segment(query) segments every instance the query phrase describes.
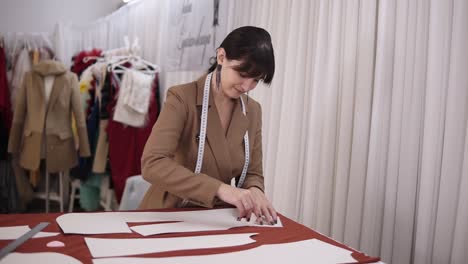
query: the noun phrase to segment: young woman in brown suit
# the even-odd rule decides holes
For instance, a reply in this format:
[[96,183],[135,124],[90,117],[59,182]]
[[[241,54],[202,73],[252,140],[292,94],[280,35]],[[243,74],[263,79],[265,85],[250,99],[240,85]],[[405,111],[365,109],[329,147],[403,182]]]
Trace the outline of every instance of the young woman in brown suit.
[[[260,104],[245,94],[257,87],[258,82],[271,83],[275,68],[274,53],[269,33],[261,28],[248,26],[236,29],[227,36],[217,50],[216,61],[209,70],[208,74],[193,82],[172,87],[168,91],[165,104],[146,144],[142,159],[142,173],[144,178],[152,184],[140,205],[140,209],[169,208],[192,206],[212,207],[228,203],[238,208],[239,217],[249,219],[253,212],[264,224],[274,224],[276,220],[276,212],[264,193],[264,181],[262,163],[262,117]],[[231,179],[235,179],[236,187],[231,185]]]

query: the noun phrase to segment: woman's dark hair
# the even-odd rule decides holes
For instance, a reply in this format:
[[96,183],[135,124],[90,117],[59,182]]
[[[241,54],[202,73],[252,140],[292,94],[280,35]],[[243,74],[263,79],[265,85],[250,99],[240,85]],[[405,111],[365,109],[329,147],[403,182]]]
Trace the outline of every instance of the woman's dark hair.
[[[261,78],[265,84],[270,84],[273,78],[275,69],[275,64],[274,53],[270,35],[267,31],[261,28],[250,26],[245,26],[236,29],[229,33],[219,47],[224,49],[226,53],[226,58],[230,60],[240,60],[242,63],[234,69],[248,77],[255,78]],[[209,69],[208,72],[213,72],[217,66],[217,61],[215,57],[214,62]]]

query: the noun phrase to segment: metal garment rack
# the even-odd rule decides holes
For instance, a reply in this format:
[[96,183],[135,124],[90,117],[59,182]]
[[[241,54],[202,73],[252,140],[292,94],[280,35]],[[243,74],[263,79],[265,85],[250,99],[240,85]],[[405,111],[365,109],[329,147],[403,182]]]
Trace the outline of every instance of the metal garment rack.
[[64,212],[64,200],[63,179],[63,172],[59,172],[59,193],[51,196],[50,189],[50,174],[48,171],[47,165],[47,161],[48,160],[44,159],[45,165],[45,191],[44,193],[38,192],[40,193],[35,193],[34,197],[37,198],[44,199],[45,201],[45,213],[49,213],[50,209],[50,200],[56,201],[59,202],[60,208],[60,212]]
[[63,186],[63,172],[59,172],[59,192],[58,196],[50,196],[50,190],[49,186],[50,182],[50,175],[46,170],[46,188],[45,193],[38,193],[35,197],[43,199],[45,199],[45,212],[49,214],[50,204],[50,200],[58,201],[60,205],[60,212],[64,212],[64,207]]

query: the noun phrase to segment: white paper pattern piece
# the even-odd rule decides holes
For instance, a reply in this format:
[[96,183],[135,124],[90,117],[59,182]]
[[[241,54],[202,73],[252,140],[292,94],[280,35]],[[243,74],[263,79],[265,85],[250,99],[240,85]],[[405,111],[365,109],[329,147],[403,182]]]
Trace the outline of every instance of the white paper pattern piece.
[[63,232],[67,234],[71,233],[76,234],[98,234],[121,233],[130,233],[132,232],[127,225],[125,220],[120,213],[114,213],[110,212],[108,213],[80,213],[82,214],[74,213],[66,214],[59,216],[56,220]]
[[[31,230],[28,225],[25,225],[21,226],[0,227],[0,240],[14,240],[20,237],[26,233]],[[55,236],[59,234],[60,233],[50,232],[39,232],[32,237],[35,238],[46,237]]]
[[[282,224],[278,216],[278,223],[273,226],[269,225],[255,225],[254,222],[257,219],[253,216],[249,223],[244,220],[239,222],[236,220],[224,223],[214,220],[204,223],[200,223],[201,221],[197,221],[197,219],[186,220],[186,222],[168,223],[146,225],[142,225],[129,227],[134,231],[144,236],[159,234],[189,232],[210,231],[214,231],[227,230],[233,227],[240,226],[252,226],[252,225],[271,228],[276,227],[282,227]],[[233,222],[236,221],[237,223]]]
[[144,236],[152,235],[157,234],[174,233],[185,232],[191,232],[204,231],[217,230],[211,225],[207,225],[194,223],[178,222],[176,223],[167,223],[161,224],[143,225],[130,227],[132,230]]
[[[179,232],[177,226],[181,227],[187,224],[186,229],[192,231],[221,230],[225,230],[234,227],[251,226],[268,227],[272,228],[277,227],[283,227],[278,217],[278,223],[273,226],[267,225],[259,225],[255,224],[256,217],[253,214],[249,223],[245,219],[241,221],[237,221],[237,209],[233,208],[227,209],[205,210],[175,212],[113,212],[91,213],[72,213],[59,216],[56,220],[62,229],[64,233],[85,234],[131,233],[132,232],[126,223],[155,222],[176,221],[183,222],[186,224],[170,225],[168,224],[162,229],[153,225],[131,228],[137,232],[141,232],[147,235],[163,233],[172,233]],[[203,226],[203,230],[194,230],[195,226]],[[208,229],[209,225],[213,229]]]
[[61,264],[81,264],[82,262],[70,256],[59,253],[50,252],[34,253],[18,253],[14,252],[9,254],[4,258],[0,262],[0,264],[19,264],[17,263],[26,264],[35,264],[39,263],[56,264],[60,263]]
[[259,263],[278,264],[292,263],[299,264],[319,263],[322,264],[357,262],[351,256],[352,252],[350,251],[316,239],[312,239],[302,241],[289,243],[266,245],[242,251],[221,254],[192,256],[153,258],[144,258],[128,257],[97,259],[93,259],[93,264],[124,264],[128,263],[137,264],[149,264],[153,263],[164,264],[221,264]]
[[255,242],[256,241],[249,237],[258,233],[244,233],[242,234],[208,235],[204,236],[177,237],[171,238],[142,238],[120,239],[92,238],[85,238],[85,241],[91,253],[94,258],[103,257],[110,257],[127,256],[140,254],[155,253],[180,250],[215,248],[238,246],[248,244]]

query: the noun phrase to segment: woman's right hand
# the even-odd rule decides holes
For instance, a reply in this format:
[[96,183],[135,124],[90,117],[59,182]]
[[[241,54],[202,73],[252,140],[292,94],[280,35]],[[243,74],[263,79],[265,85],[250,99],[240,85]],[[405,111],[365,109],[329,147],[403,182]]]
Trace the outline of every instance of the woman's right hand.
[[219,188],[217,192],[217,197],[223,201],[227,203],[235,206],[238,210],[238,220],[245,218],[250,222],[250,217],[253,212],[256,215],[258,219],[262,219],[261,211],[259,207],[255,198],[255,194],[251,190],[233,187],[233,186],[223,183]]

